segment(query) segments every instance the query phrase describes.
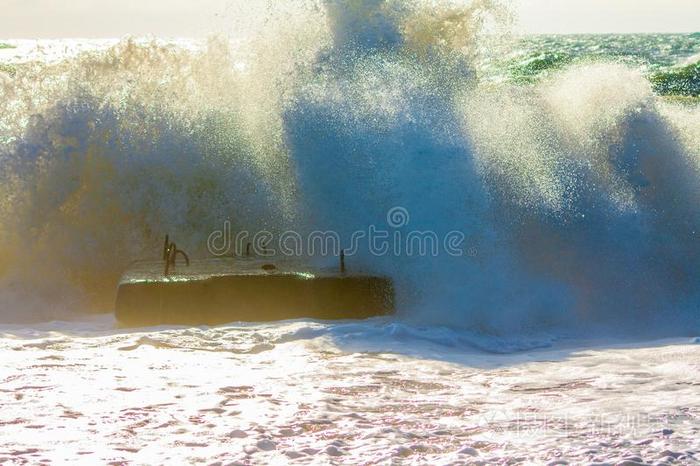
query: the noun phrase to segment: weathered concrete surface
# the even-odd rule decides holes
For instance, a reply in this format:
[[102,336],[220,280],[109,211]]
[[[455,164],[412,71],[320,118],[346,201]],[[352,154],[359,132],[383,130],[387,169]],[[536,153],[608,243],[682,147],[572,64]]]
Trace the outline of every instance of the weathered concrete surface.
[[299,318],[336,319],[360,319],[393,313],[394,309],[394,292],[392,282],[388,278],[365,275],[343,274],[333,270],[310,271],[289,263],[270,268],[270,261],[237,259],[193,261],[191,267],[178,266],[168,277],[163,276],[163,262],[137,262],[127,271],[119,285],[116,303],[116,318],[124,326],[181,325],[217,325],[235,321],[269,321]]

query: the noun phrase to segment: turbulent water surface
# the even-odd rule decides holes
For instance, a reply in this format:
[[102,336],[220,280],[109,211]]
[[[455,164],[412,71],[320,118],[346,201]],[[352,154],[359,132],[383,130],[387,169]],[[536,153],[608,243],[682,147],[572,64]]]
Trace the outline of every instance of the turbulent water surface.
[[383,321],[359,323],[293,322],[267,325],[231,326],[214,329],[155,329],[133,332],[95,331],[102,323],[41,326],[32,330],[3,328],[0,397],[3,406],[0,457],[9,462],[36,464],[44,460],[90,464],[170,464],[175,463],[238,464],[404,464],[572,464],[633,462],[625,464],[696,464],[700,458],[698,384],[700,345],[687,339],[649,343],[571,342],[544,349],[530,347],[529,351],[505,356],[487,352],[491,349],[506,351],[518,348],[515,342],[492,341],[443,328],[424,328]]
[[[213,37],[205,41],[150,39],[10,41],[0,47],[0,362],[0,462],[167,463],[416,463],[697,463],[700,458],[700,344],[700,247],[700,38],[697,34],[515,37],[507,35],[508,11],[501,2],[299,0],[239,15],[235,37]],[[118,277],[133,259],[157,257],[165,232],[194,257],[207,257],[207,237],[229,221],[234,231],[335,231],[344,240],[375,225],[400,235],[409,231],[462,232],[464,254],[375,254],[364,244],[347,261],[352,269],[391,276],[396,285],[398,311],[393,319],[332,323],[301,321],[195,329],[163,328],[119,331],[112,320],[95,314],[111,313]]]

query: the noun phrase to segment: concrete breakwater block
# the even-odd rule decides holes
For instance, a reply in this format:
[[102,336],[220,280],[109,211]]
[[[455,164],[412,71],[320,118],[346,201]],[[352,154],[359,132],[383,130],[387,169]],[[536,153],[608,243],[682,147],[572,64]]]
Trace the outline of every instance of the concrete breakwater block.
[[180,325],[217,325],[237,321],[259,322],[303,318],[330,320],[341,319],[361,319],[394,313],[394,291],[392,281],[385,277],[346,273],[333,269],[312,269],[290,262],[278,263],[257,258],[233,258],[229,259],[209,259],[192,261],[189,266],[179,265],[164,275],[164,261],[136,262],[125,272],[119,284],[115,309],[116,319],[124,326]]

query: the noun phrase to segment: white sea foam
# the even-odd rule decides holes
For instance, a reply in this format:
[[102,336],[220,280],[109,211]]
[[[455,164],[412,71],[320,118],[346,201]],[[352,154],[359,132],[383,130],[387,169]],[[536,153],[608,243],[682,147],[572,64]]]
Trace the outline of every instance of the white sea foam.
[[12,461],[39,462],[43,459],[84,464],[132,461],[141,464],[181,462],[280,464],[358,464],[426,464],[502,463],[547,464],[568,460],[569,464],[617,463],[637,457],[636,463],[658,464],[673,456],[673,464],[697,464],[700,455],[697,390],[699,346],[678,340],[641,343],[598,340],[554,342],[551,347],[508,355],[488,353],[475,349],[484,338],[440,328],[420,328],[378,320],[362,323],[328,323],[301,321],[260,325],[236,325],[213,329],[156,329],[122,332],[107,329],[109,322],[82,325],[53,323],[27,329],[16,326],[0,328],[0,397],[1,405],[0,455]]

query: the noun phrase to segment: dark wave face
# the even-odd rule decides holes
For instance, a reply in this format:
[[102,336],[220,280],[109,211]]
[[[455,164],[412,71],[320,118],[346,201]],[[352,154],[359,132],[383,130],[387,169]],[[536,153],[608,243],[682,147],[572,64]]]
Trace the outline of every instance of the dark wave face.
[[[190,46],[127,39],[106,50],[87,52],[56,62],[19,63],[0,77],[0,320],[54,319],[68,312],[110,311],[117,278],[132,259],[156,256],[166,232],[192,255],[206,256],[208,235],[229,219],[235,230],[337,231],[343,239],[371,225],[387,226],[387,213],[398,206],[411,216],[397,231],[463,232],[469,255],[377,255],[363,247],[350,259],[354,267],[391,276],[396,281],[400,317],[423,324],[443,324],[498,334],[556,329],[577,333],[600,327],[616,332],[679,333],[700,329],[700,237],[700,110],[664,99],[647,66],[610,56],[580,60],[572,47],[555,48],[522,64],[527,79],[496,79],[513,71],[499,51],[522,46],[515,40],[496,46],[490,32],[508,16],[496,2],[480,1],[465,7],[449,2],[372,0],[342,3],[321,1],[281,3],[280,12],[244,40],[215,39]],[[697,39],[686,36],[667,39],[678,55],[692,56]],[[589,46],[606,47],[606,38],[588,38]],[[554,38],[529,39],[548,49]],[[641,46],[630,37],[630,56]]]

